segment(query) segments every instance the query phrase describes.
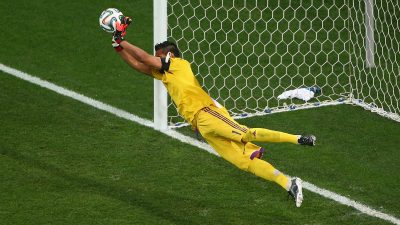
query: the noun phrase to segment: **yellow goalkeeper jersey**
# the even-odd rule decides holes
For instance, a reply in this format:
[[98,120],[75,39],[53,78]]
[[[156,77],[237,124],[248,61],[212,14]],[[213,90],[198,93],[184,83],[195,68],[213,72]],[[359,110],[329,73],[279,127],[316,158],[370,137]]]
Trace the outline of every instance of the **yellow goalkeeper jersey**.
[[183,118],[193,125],[193,119],[198,111],[203,108],[214,104],[212,99],[202,88],[193,73],[189,62],[181,58],[169,58],[168,56],[165,58],[161,58],[162,64],[162,70],[157,70],[153,69],[152,73],[155,78],[162,81],[172,99],[178,108],[178,111]]

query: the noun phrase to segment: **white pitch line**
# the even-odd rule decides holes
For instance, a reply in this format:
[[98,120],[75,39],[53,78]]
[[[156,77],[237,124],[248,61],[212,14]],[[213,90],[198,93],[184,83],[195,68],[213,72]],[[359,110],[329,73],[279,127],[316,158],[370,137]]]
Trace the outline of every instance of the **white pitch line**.
[[[4,65],[0,63],[0,70],[6,73],[55,92],[74,99],[98,109],[105,111],[117,116],[142,125],[148,127],[153,128],[153,122],[130,113],[93,99],[46,81],[39,78]],[[322,188],[320,188],[303,180],[303,187],[308,190],[324,197],[335,201],[341,204],[349,206],[367,215],[385,220],[394,224],[400,225],[400,220],[393,216],[381,212],[348,198]],[[165,131],[160,131],[163,133],[184,143],[192,145],[218,156],[218,154],[207,144],[190,137],[184,135],[172,129]]]
[[0,63],[0,69],[4,72],[24,80],[42,87],[53,91],[62,95],[69,97],[86,104],[94,107],[108,112],[117,116],[140,124],[149,127],[154,128],[153,122],[139,117],[130,113],[111,106],[109,105],[93,99],[80,94],[69,90],[39,78],[20,71]]

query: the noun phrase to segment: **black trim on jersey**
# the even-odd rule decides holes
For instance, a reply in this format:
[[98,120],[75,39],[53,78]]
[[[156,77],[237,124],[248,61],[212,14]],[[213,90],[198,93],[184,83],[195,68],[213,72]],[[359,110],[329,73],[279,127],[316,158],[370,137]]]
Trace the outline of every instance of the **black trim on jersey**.
[[164,73],[169,70],[170,64],[171,63],[170,58],[170,52],[168,52],[167,56],[164,58],[160,58],[161,60],[162,65],[160,70],[159,71],[160,73]]

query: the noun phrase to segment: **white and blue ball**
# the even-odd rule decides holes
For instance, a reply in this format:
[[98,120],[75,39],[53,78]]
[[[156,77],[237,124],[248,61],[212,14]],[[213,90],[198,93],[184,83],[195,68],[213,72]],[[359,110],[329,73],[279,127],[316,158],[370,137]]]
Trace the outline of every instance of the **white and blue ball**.
[[115,25],[118,20],[119,23],[123,19],[123,15],[122,12],[115,8],[108,8],[102,12],[99,18],[99,22],[100,26],[103,30],[107,32],[112,33],[114,32],[116,28]]

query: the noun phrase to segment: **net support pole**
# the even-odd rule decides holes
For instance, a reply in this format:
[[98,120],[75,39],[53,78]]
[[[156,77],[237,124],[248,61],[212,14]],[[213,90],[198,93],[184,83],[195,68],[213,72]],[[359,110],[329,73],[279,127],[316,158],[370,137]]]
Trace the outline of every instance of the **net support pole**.
[[[168,115],[167,94],[166,88],[164,86],[161,81],[154,79],[154,128],[157,130],[168,130],[168,124],[167,119]],[[153,0],[153,34],[154,36],[153,41],[154,45],[167,40],[167,0]]]
[[374,0],[364,0],[365,2],[365,24],[366,36],[365,40],[366,58],[366,67],[369,68],[374,68],[375,66],[374,53],[375,53],[374,42]]

